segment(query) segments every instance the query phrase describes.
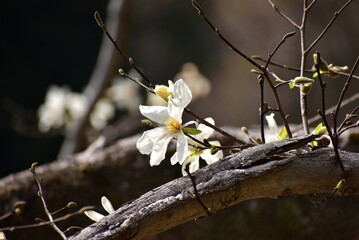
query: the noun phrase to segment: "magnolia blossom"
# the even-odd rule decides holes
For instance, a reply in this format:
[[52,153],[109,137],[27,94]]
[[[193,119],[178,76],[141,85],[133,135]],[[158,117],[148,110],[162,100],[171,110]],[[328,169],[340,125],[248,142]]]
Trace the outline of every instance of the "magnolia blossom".
[[182,130],[187,124],[182,125],[182,116],[184,108],[189,104],[192,98],[192,95],[188,87],[183,80],[178,80],[173,86],[173,95],[168,95],[168,106],[142,106],[141,104],[139,108],[142,115],[143,115],[158,125],[158,127],[144,132],[140,139],[137,142],[137,147],[142,154],[150,154],[150,166],[159,165],[164,158],[168,145],[173,138],[177,138],[177,145],[176,147],[179,160],[183,162],[188,145],[187,140]]
[[[138,84],[135,84],[131,81],[123,77],[119,77],[115,79],[114,80],[111,87],[106,91],[106,96],[113,101],[116,105],[118,109],[126,110],[127,111],[131,114],[138,111],[138,107],[141,103],[141,97]],[[135,75],[134,73],[130,73],[131,76]]]
[[269,114],[271,115],[266,116],[266,118],[270,132],[272,134],[266,135],[265,136],[266,142],[273,142],[282,140],[286,137],[284,136],[280,136],[282,135],[280,130],[279,130],[276,122],[274,118],[274,113]]
[[[84,214],[92,220],[96,222],[97,222],[103,218],[105,216],[97,212],[92,210],[89,210],[84,212]],[[110,214],[114,212],[116,212],[115,211],[110,201],[104,196],[101,199],[101,203],[104,209]]]
[[82,94],[71,92],[68,87],[60,87],[53,85],[49,87],[47,92],[45,101],[40,107],[38,111],[39,123],[39,128],[42,132],[46,132],[53,128],[53,129],[57,129],[63,127],[63,126],[70,127],[84,114],[88,104],[87,98]]
[[[206,161],[207,164],[211,164],[217,161],[223,157],[223,151],[220,150],[213,154],[212,155],[211,149],[204,149],[196,148],[202,146],[197,142],[189,138],[187,139],[189,144],[186,153],[186,157],[183,162],[178,159],[178,155],[176,152],[171,159],[172,166],[178,162],[182,165],[182,172],[183,176],[187,175],[185,169],[189,164],[189,172],[191,173],[197,171],[199,168],[199,159],[201,158]],[[212,134],[214,130],[206,125],[196,123],[197,129],[202,132],[194,136],[196,139],[202,142],[206,139],[208,139]],[[219,141],[210,141],[209,143],[214,146],[220,146]],[[211,118],[206,118],[205,120],[210,123],[214,125],[214,120]]]
[[154,92],[157,94],[148,93],[147,100],[147,104],[153,106],[166,106],[168,101],[168,97],[174,97],[174,84],[170,79],[168,82],[168,86],[162,85],[156,85]]
[[102,98],[97,101],[97,102],[90,116],[90,122],[93,128],[97,130],[100,130],[104,128],[109,120],[115,115],[115,108],[113,104],[110,99],[106,98]]

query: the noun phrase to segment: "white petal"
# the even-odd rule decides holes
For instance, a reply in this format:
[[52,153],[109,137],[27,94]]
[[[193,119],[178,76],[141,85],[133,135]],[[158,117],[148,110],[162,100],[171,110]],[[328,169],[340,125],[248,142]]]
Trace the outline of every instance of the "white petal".
[[150,166],[159,165],[161,162],[165,157],[166,150],[169,143],[172,139],[173,138],[173,134],[168,134],[164,136],[156,141],[153,146],[153,150],[150,157]]
[[[201,133],[195,136],[198,140],[203,141],[204,139],[208,139],[212,134],[214,131],[214,129],[204,124],[200,124],[199,123],[198,128],[201,132]],[[213,125],[215,124],[214,120],[211,118],[206,118],[205,120]]]
[[192,156],[188,158],[187,158],[182,165],[181,171],[182,169],[182,175],[185,176],[187,175],[187,171],[186,173],[185,169],[187,167],[189,168],[189,172],[192,173],[198,170],[199,168],[199,157],[197,156]]
[[156,142],[160,141],[160,139],[166,137],[164,136],[168,134],[168,132],[166,129],[166,127],[158,127],[153,129],[145,131],[141,137],[137,142],[136,145],[139,150],[142,154],[149,154],[153,151],[154,145]]
[[184,108],[191,102],[192,98],[192,94],[189,88],[185,82],[181,79],[180,79],[174,83],[174,97],[175,99],[179,99],[181,104],[180,103],[181,108]]
[[169,117],[167,107],[163,106],[146,106],[140,105],[139,108],[142,115],[153,121],[164,125],[168,119]]
[[178,134],[177,135],[177,142],[176,151],[178,155],[178,158],[179,164],[182,164],[187,156],[188,145],[187,140],[184,134],[182,132]]
[[204,160],[205,160],[208,165],[213,163],[217,161],[221,158],[223,157],[223,153],[220,149],[216,154],[213,155],[211,154],[209,149],[205,149],[207,150],[204,150],[202,154],[199,156]]
[[178,163],[178,155],[176,151],[171,158],[170,160],[172,165],[176,165],[174,164]]
[[110,214],[114,212],[115,212],[115,211],[110,201],[104,196],[101,198],[101,202],[104,209]]
[[[222,158],[223,158],[223,151],[221,150],[217,151],[216,153],[212,155],[210,149],[205,149],[201,155],[199,156],[204,160],[205,160],[207,164],[211,164],[217,161]],[[220,146],[220,142],[218,141],[210,141],[210,145],[211,144],[215,146]]]
[[0,240],[6,240],[6,236],[5,236],[4,232],[0,231]]
[[90,211],[84,211],[84,214],[92,220],[96,222],[97,222],[103,218],[105,216],[101,214],[92,210],[88,210]]
[[181,105],[180,100],[176,99],[169,98],[168,105],[168,115],[172,118],[176,119],[177,120],[181,123],[182,123],[182,116],[184,108],[181,107]]
[[279,134],[279,132],[277,124],[274,118],[274,113],[269,114],[271,115],[266,116],[266,121],[267,119],[268,126],[270,130],[273,135],[275,134]]

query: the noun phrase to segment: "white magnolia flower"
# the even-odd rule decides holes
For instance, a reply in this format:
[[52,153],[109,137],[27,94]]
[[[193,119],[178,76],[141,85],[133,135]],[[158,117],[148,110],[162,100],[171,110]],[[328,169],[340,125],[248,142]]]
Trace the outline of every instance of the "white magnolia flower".
[[[97,212],[92,210],[89,210],[84,212],[84,214],[92,220],[96,222],[97,222],[103,218],[105,216]],[[110,201],[104,196],[101,199],[101,203],[104,209],[110,214],[114,212],[116,212],[115,211]]]
[[111,101],[107,98],[102,98],[97,101],[97,102],[90,116],[90,122],[94,129],[99,130],[103,129],[106,125],[109,119],[110,120],[115,114],[115,108]]
[[209,94],[211,90],[211,84],[209,80],[200,72],[198,68],[195,64],[191,62],[188,62],[183,65],[181,71],[173,78],[176,79],[183,79],[186,83],[190,89],[192,93],[193,99],[194,100],[198,98],[203,97]]
[[[141,103],[141,98],[139,90],[139,86],[138,84],[134,84],[133,82],[122,77],[117,77],[119,78],[114,79],[112,86],[106,91],[106,96],[115,102],[116,106],[120,109],[126,110],[130,113],[135,113],[138,109],[138,107]],[[131,72],[130,75],[134,75]]]
[[86,96],[84,94],[73,92],[69,92],[66,97],[66,104],[67,112],[68,110],[70,116],[70,120],[73,122],[78,120],[79,119],[84,115],[87,109],[88,104],[88,100]]
[[39,123],[39,128],[42,132],[46,132],[53,128],[59,128],[63,126],[65,122],[66,112],[66,97],[69,91],[69,89],[65,87],[60,87],[53,85],[49,87],[46,95],[44,104],[41,105],[38,111]]
[[266,116],[266,118],[270,132],[272,134],[266,135],[265,134],[265,138],[266,142],[273,142],[282,140],[286,138],[286,131],[284,127],[283,130],[279,130],[276,122],[274,118],[274,113],[269,114],[271,115]]
[[179,161],[183,162],[187,148],[187,140],[181,128],[189,124],[182,125],[182,116],[184,108],[189,104],[192,98],[191,92],[183,80],[178,80],[173,87],[173,96],[168,97],[168,107],[160,106],[139,106],[141,114],[156,123],[158,127],[144,132],[140,139],[137,142],[137,147],[142,154],[150,154],[150,166],[159,165],[164,158],[168,145],[173,138],[177,138],[177,145],[176,147]]
[[0,240],[6,240],[6,236],[5,236],[4,232],[0,231]]
[[[196,147],[202,146],[197,142],[189,138],[188,139],[188,143],[189,143],[184,162],[180,162],[176,152],[171,159],[172,166],[178,162],[182,165],[182,172],[183,176],[187,175],[185,169],[189,163],[189,172],[192,173],[199,169],[199,159],[201,158],[206,161],[208,165],[213,163],[224,157],[223,156],[223,152],[221,149],[214,154],[212,154],[211,149],[199,149]],[[207,139],[211,136],[214,130],[204,124],[200,124],[196,123],[197,129],[202,132],[194,136],[196,139],[202,142]],[[220,146],[219,141],[210,141],[209,143],[214,146]],[[211,118],[206,118],[205,120],[210,123],[214,125],[214,120]]]

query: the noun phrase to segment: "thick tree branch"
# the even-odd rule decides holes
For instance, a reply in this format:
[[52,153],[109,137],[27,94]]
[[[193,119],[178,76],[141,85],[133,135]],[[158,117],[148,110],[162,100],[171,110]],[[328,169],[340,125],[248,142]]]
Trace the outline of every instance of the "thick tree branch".
[[[331,192],[340,179],[340,170],[333,160],[334,153],[332,148],[326,148],[304,154],[286,154],[281,156],[277,153],[296,148],[314,139],[307,136],[253,147],[240,152],[199,170],[194,175],[201,200],[213,211],[217,211],[237,203],[251,199],[266,198],[278,198],[301,194],[326,193]],[[166,230],[185,222],[208,215],[188,191],[193,193],[193,188],[190,178],[186,176],[172,181],[150,191],[133,201],[125,204],[113,214],[88,227],[72,238],[72,240],[93,239],[142,239]],[[359,153],[340,152],[345,167],[350,172],[346,183],[338,194],[345,195],[354,195],[359,194]]]

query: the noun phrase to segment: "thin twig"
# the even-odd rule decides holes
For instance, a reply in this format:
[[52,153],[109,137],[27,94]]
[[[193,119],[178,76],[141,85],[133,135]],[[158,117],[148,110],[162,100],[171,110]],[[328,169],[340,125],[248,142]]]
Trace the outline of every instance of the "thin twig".
[[219,29],[215,27],[214,26],[211,22],[205,15],[200,5],[195,0],[191,0],[191,2],[193,6],[198,12],[199,16],[207,22],[207,23],[211,28],[217,35],[220,39],[226,43],[231,49],[241,56],[250,63],[259,69],[262,69],[263,67],[254,61],[248,56],[242,52],[238,49],[232,44],[221,34]]
[[[304,76],[304,72],[306,63],[307,52],[305,50],[305,35],[306,23],[308,11],[307,4],[307,0],[303,0],[303,8],[302,21],[299,29],[300,33],[300,39],[301,57],[300,72],[300,76]],[[300,84],[300,105],[303,128],[305,134],[309,134],[309,129],[307,111],[307,100],[306,95],[304,88],[305,88],[304,84]]]
[[339,11],[335,12],[333,17],[330,22],[329,22],[325,28],[319,35],[305,51],[305,52],[309,52],[319,40],[320,40],[330,27],[339,15],[353,0],[349,0],[348,2],[341,7]]
[[[338,128],[338,132],[342,132],[341,131],[342,129],[347,122],[348,121],[352,118],[357,117],[357,115],[355,115],[356,112],[359,108],[359,106],[357,106],[351,113],[346,115],[345,119],[343,120],[341,124]],[[339,133],[337,134],[340,135]]]
[[296,23],[289,17],[285,14],[278,8],[277,7],[271,0],[268,0],[268,1],[276,12],[280,15],[291,24],[298,29],[300,29],[300,26]]
[[280,47],[285,41],[288,38],[294,36],[296,32],[294,31],[292,32],[290,32],[284,35],[280,42],[279,42],[275,48],[268,56],[267,62],[266,63],[264,69],[267,69],[269,63],[274,55]]
[[204,124],[209,127],[210,127],[216,131],[224,136],[225,136],[230,139],[240,144],[242,144],[246,145],[247,143],[244,141],[237,138],[223,130],[210,123],[198,115],[193,112],[188,108],[186,108],[183,110],[193,117],[199,122]]
[[53,219],[53,221],[44,221],[32,224],[23,225],[8,227],[0,228],[0,231],[11,231],[23,229],[28,229],[33,228],[47,226],[52,224],[50,223],[56,223],[64,221],[76,215],[79,215],[84,213],[84,211],[91,210],[92,210],[95,208],[91,206],[87,206],[89,207],[84,207],[75,212],[68,214],[64,215],[64,216]]
[[261,136],[261,140],[264,144],[265,143],[265,139],[264,124],[264,119],[265,115],[264,108],[264,79],[263,74],[261,74],[257,77],[259,77],[260,95],[260,107],[261,105],[260,112],[260,118]]
[[238,54],[261,71],[262,71],[264,77],[269,84],[273,92],[279,111],[282,118],[288,134],[288,137],[291,138],[292,136],[286,116],[283,111],[279,97],[273,84],[271,81],[269,76],[264,66],[262,66],[254,61],[238,49],[225,38],[220,32],[218,28],[214,27],[214,26],[210,20],[206,17],[201,7],[195,0],[191,0],[193,7],[197,10],[200,17],[205,20],[205,21],[217,35],[220,39],[226,43],[230,48]]
[[147,77],[137,66],[134,61],[133,58],[127,56],[125,52],[117,45],[117,43],[112,37],[107,30],[106,26],[103,22],[99,13],[99,12],[96,11],[94,14],[95,19],[97,23],[101,28],[116,49],[122,56],[123,58],[127,60],[129,64],[133,67],[150,86],[152,88],[156,87],[155,86]]
[[325,107],[325,89],[326,85],[322,80],[320,71],[320,67],[321,61],[320,54],[321,53],[317,52],[317,57],[318,55],[317,61],[318,61],[315,65],[316,70],[317,70],[319,82],[320,82],[321,90],[321,102],[322,108],[320,112],[328,133],[333,145],[335,155],[335,159],[344,175],[345,171],[342,161],[341,161],[338,149],[338,145],[336,128],[336,124],[335,120],[333,123],[334,133],[334,135],[328,122],[325,114],[324,113],[326,108]]
[[[134,81],[144,88],[152,93],[154,93],[152,89],[156,86],[135,64],[132,58],[129,58],[125,52],[120,48],[107,30],[106,26],[102,21],[99,13],[96,11],[94,15],[95,19],[96,19],[97,23],[105,33],[113,45],[123,58],[127,60],[131,65],[141,76],[149,85],[151,87],[149,88],[143,84],[141,84],[137,81],[135,79],[131,78],[130,79]],[[191,111],[190,109],[186,108],[185,107],[185,111],[192,116],[199,122],[204,124],[212,128],[216,131],[234,141],[241,144],[245,144],[247,143],[235,137],[223,130],[215,126],[196,114]],[[250,61],[254,62],[253,60]],[[256,64],[259,66],[261,65]],[[121,71],[120,74],[122,74]]]
[[58,227],[54,221],[53,217],[51,213],[48,209],[46,201],[43,195],[43,191],[40,180],[36,172],[37,163],[33,163],[30,169],[29,169],[30,171],[34,176],[38,186],[39,192],[38,190],[38,194],[42,202],[44,210],[46,214],[49,219],[50,224],[49,225],[65,240],[67,239],[66,235],[62,232],[62,230]]
[[[352,96],[344,100],[343,100],[341,105],[342,107],[354,102],[358,100],[359,98],[359,93],[357,93]],[[308,123],[311,124],[321,119],[322,118],[318,113],[317,115],[313,117],[308,120]],[[331,113],[335,110],[337,106],[335,105],[329,108],[325,111],[325,115],[327,115]],[[301,127],[297,127],[293,129],[293,132],[297,132],[301,130]]]
[[[271,61],[270,60],[269,64],[277,67],[293,71],[300,72],[300,68],[290,66],[283,64],[278,63]],[[330,71],[330,73],[335,74],[341,76],[345,76],[347,77],[351,74],[344,72],[339,72]],[[267,62],[267,60],[259,56],[255,55],[251,57],[254,59],[257,60],[264,62]],[[305,69],[304,71],[307,73],[314,73],[317,71],[314,69]],[[353,73],[352,78],[359,79],[359,76],[354,74]]]
[[187,168],[188,167],[185,167],[185,171],[188,175],[189,176],[193,186],[194,190],[195,197],[202,208],[204,209],[208,216],[213,216],[213,214],[210,208],[207,208],[203,202],[202,201],[198,192],[195,181],[195,177],[191,175],[191,174]]

